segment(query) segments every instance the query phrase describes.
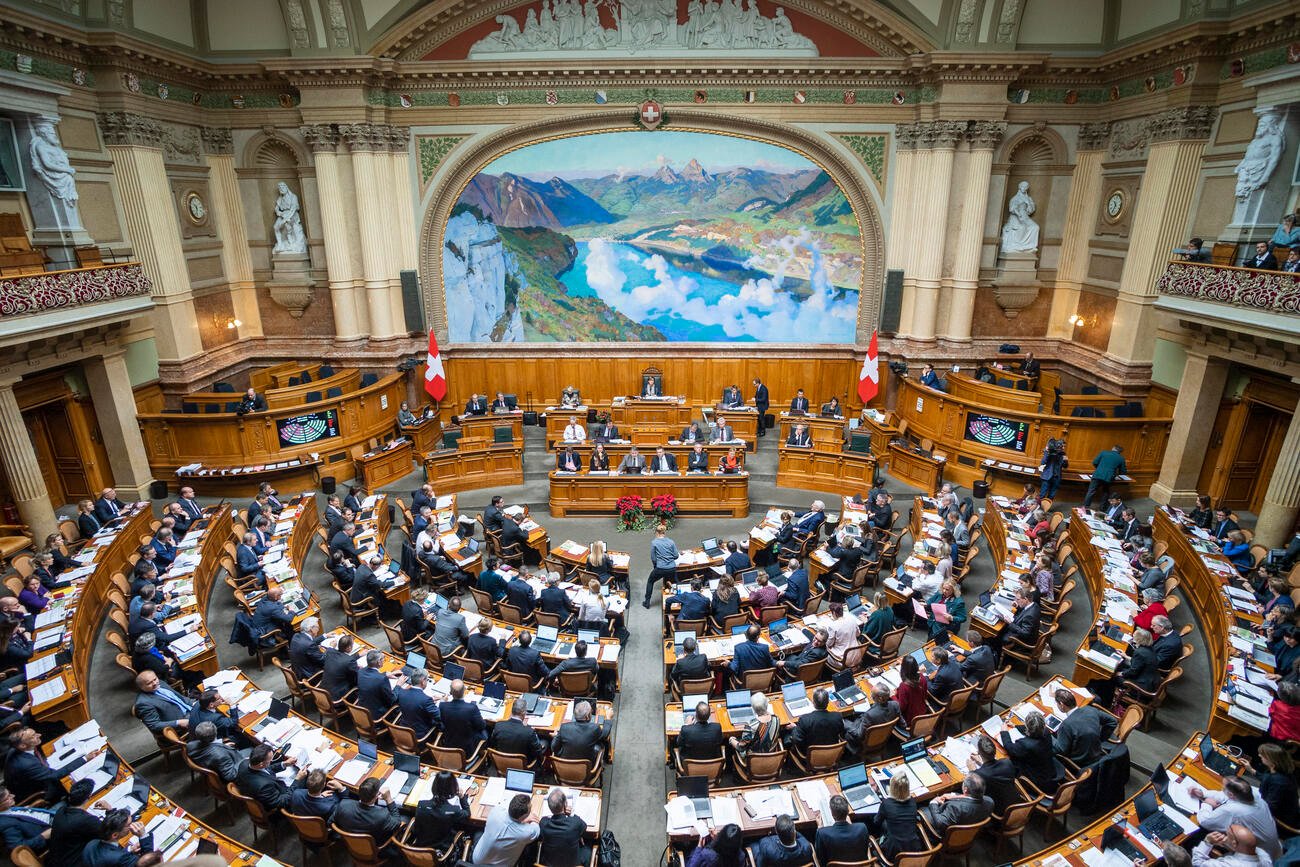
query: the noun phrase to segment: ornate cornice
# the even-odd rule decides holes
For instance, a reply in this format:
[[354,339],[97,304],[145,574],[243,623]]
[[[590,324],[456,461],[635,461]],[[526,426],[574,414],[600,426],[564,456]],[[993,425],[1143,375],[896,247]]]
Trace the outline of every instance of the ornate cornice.
[[1090,122],[1081,125],[1078,136],[1079,140],[1078,149],[1084,151],[1091,151],[1106,150],[1109,144],[1111,133],[1111,124],[1107,122]]
[[150,118],[127,112],[108,112],[97,115],[99,127],[106,146],[116,146],[161,147],[164,134],[164,129],[160,123]]
[[1152,143],[1167,141],[1204,139],[1208,138],[1218,111],[1216,106],[1185,106],[1162,112],[1149,119],[1147,127]]
[[222,127],[200,127],[200,134],[204,153],[212,155],[229,155],[233,153],[233,147],[232,132],[230,128]]
[[1005,135],[1008,126],[1006,122],[998,121],[972,121],[969,125],[966,135],[973,149],[991,150],[997,146]]
[[329,152],[335,151],[340,140],[340,134],[337,128],[329,124],[321,124],[317,125],[304,125],[298,129],[309,149],[314,153]]

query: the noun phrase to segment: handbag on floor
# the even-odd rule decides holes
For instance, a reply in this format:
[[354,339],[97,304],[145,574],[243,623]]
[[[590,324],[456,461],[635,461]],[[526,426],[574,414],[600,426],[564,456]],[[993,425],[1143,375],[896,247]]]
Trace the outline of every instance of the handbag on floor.
[[606,830],[600,835],[597,863],[598,867],[621,867],[621,848],[611,830]]

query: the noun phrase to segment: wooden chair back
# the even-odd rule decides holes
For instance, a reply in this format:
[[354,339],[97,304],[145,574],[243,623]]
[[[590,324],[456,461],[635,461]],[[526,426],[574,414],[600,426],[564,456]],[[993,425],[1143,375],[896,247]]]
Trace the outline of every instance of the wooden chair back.
[[846,743],[842,740],[832,744],[810,746],[807,751],[807,762],[809,770],[814,773],[823,773],[834,769],[846,750]]
[[925,737],[927,744],[933,740],[938,729],[938,725],[944,713],[942,709],[914,717],[908,727],[912,738]]
[[508,770],[525,770],[529,768],[530,764],[526,756],[521,754],[508,753],[489,748],[485,752],[486,758],[499,776],[505,776]]
[[681,759],[680,764],[683,775],[692,776],[706,776],[710,785],[716,784],[726,764],[725,755],[712,759]]
[[416,735],[414,729],[393,723],[388,723],[387,728],[394,745],[395,750],[413,755],[418,755],[422,753],[425,745]]
[[801,664],[796,673],[796,678],[809,686],[819,682],[823,679],[823,674],[826,664],[826,657]]
[[503,680],[508,691],[524,693],[534,691],[534,683],[530,675],[503,670],[499,672],[499,677]]
[[745,760],[742,776],[747,782],[769,782],[778,778],[785,761],[786,753],[783,749],[775,752],[760,753],[756,752],[748,754]]
[[568,759],[556,756],[551,756],[550,761],[558,784],[581,787],[593,785],[593,778],[599,777],[599,768],[593,767],[593,762],[586,759]]
[[335,823],[330,823],[331,830],[343,841],[355,867],[375,867],[387,863],[387,859],[382,856],[378,845],[373,835],[347,832],[343,830]]
[[571,698],[591,696],[595,686],[596,676],[596,671],[565,671],[560,674],[558,683],[559,691],[563,696]]
[[752,669],[744,672],[741,679],[742,687],[752,692],[766,692],[770,690],[777,670],[773,667],[759,669]]

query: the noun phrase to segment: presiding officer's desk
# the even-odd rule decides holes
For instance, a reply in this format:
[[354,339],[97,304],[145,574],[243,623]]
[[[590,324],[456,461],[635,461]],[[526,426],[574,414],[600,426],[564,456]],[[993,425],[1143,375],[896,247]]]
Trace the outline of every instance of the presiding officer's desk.
[[710,424],[720,417],[726,420],[727,425],[733,429],[733,435],[735,439],[744,441],[746,449],[753,451],[756,447],[756,439],[760,422],[756,408],[752,406],[742,405],[730,408],[725,407],[721,404],[715,404],[709,411],[706,417]]
[[458,416],[456,421],[465,439],[482,439],[491,443],[494,439],[494,428],[510,426],[512,441],[522,442],[522,427],[523,413],[520,409],[510,412],[495,413],[490,412],[480,415],[463,414]]
[[[679,471],[685,471],[688,459],[693,450],[693,445],[672,440],[652,446],[636,446],[649,465],[654,458],[656,445],[662,445],[666,453],[675,456]],[[720,460],[732,449],[736,449],[736,456],[741,466],[744,466],[746,452],[743,443],[710,443],[702,442],[703,450],[708,457],[708,465],[711,471],[717,468]],[[590,466],[590,458],[595,449],[595,442],[588,440],[582,443],[565,443],[558,440],[555,445],[555,465],[558,469],[558,460],[565,447],[571,445],[580,462],[581,468],[585,470]],[[634,446],[631,441],[603,442],[612,472]]]
[[570,474],[551,471],[549,504],[552,516],[565,517],[569,512],[614,514],[618,499],[630,495],[641,495],[647,506],[652,497],[669,493],[675,497],[678,511],[682,513],[724,515],[737,518],[746,516],[749,510],[748,473],[744,471],[732,474],[698,473],[617,475],[612,468],[608,474],[586,472]]
[[[984,475],[983,461],[987,459],[1036,465],[1050,437],[1065,440],[1070,466],[1091,468],[1092,457],[1117,444],[1123,446],[1126,463],[1136,486],[1144,487],[1154,482],[1160,470],[1172,418],[1084,418],[1023,411],[1007,404],[980,402],[931,389],[909,378],[898,379],[897,416],[908,423],[908,436],[931,441],[948,458],[943,475],[957,483],[968,486]],[[1016,395],[1022,393],[991,386],[999,394]]]
[[844,451],[842,443],[831,445],[816,444],[811,447],[789,446],[783,438],[778,448],[777,486],[822,491],[845,495],[863,494],[872,487],[876,466],[876,459],[872,454]]
[[424,454],[423,460],[426,479],[438,492],[458,492],[523,484],[523,468],[522,464],[523,442],[519,437],[510,443],[492,444],[477,447],[463,439],[457,448],[440,450]]
[[422,454],[433,451],[439,448],[442,436],[442,427],[439,421],[437,413],[432,416],[417,415],[417,422],[413,425],[407,425],[397,424],[398,434],[412,440],[416,454]]
[[201,463],[179,468],[174,475],[178,486],[190,486],[202,491],[204,495],[227,498],[252,497],[259,491],[262,482],[270,483],[277,491],[306,491],[319,489],[322,459],[308,455],[272,463],[217,467]]
[[801,415],[784,411],[778,415],[778,428],[783,442],[797,424],[803,424],[807,429],[814,447],[833,449],[844,442],[847,423],[845,418],[823,417],[812,413]]

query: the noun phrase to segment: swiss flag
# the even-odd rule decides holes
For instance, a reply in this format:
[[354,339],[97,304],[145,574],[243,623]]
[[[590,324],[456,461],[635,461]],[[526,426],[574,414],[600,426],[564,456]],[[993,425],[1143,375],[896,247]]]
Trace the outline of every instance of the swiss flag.
[[440,402],[446,397],[447,389],[446,377],[434,331],[430,329],[429,334],[428,353],[426,362],[425,383],[425,389],[435,402]]
[[879,392],[878,339],[877,332],[873,331],[867,355],[860,373],[858,388],[858,395],[864,404],[869,403]]

